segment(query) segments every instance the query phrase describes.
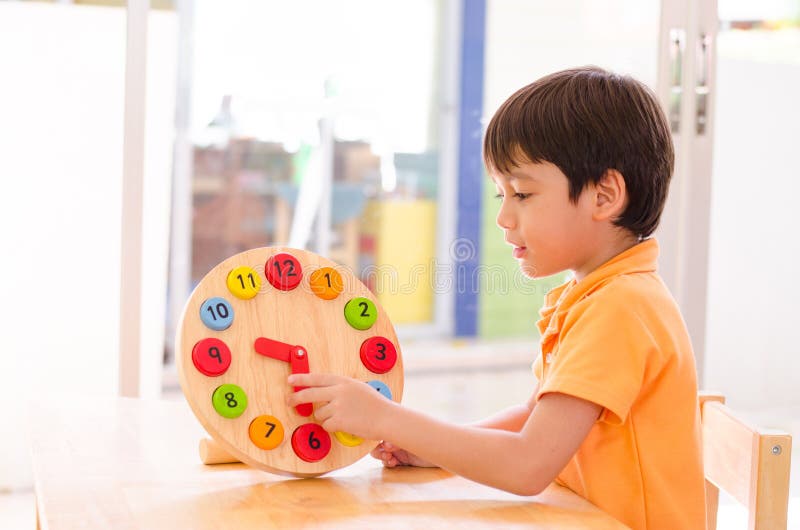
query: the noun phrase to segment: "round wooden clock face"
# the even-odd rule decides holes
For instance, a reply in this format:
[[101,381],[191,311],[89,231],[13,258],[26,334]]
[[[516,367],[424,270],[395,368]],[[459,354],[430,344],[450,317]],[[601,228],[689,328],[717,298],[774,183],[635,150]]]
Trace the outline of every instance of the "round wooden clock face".
[[327,433],[316,421],[311,403],[289,408],[286,397],[295,390],[286,383],[290,373],[334,373],[363,381],[389,400],[400,401],[404,384],[399,344],[391,322],[371,292],[348,269],[312,252],[282,247],[267,247],[246,251],[229,258],[212,269],[195,288],[185,307],[176,336],[176,353],[180,383],[189,404],[206,431],[233,456],[252,466],[284,475],[314,476],[354,463],[376,446],[376,441],[363,440],[345,432]]

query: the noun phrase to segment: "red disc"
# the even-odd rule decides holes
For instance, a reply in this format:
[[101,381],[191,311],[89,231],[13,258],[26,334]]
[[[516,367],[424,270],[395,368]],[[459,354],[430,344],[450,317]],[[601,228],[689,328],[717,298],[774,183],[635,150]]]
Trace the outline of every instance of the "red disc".
[[384,337],[379,336],[375,336],[363,342],[360,349],[360,356],[363,363],[368,369],[374,373],[382,374],[391,370],[397,361],[397,354],[396,349],[392,342]]
[[193,363],[198,370],[205,375],[210,376],[218,376],[224,373],[230,365],[231,361],[231,353],[229,348],[222,340],[215,338],[205,338],[194,345],[192,352],[192,359]]
[[307,462],[316,462],[324,458],[329,452],[331,448],[331,440],[330,436],[320,425],[313,423],[306,423],[297,428],[293,433],[291,439],[292,447],[298,457]]
[[292,255],[285,253],[279,253],[269,258],[265,266],[265,275],[270,284],[280,290],[288,291],[294,289],[299,284],[302,279],[302,267],[299,261]]

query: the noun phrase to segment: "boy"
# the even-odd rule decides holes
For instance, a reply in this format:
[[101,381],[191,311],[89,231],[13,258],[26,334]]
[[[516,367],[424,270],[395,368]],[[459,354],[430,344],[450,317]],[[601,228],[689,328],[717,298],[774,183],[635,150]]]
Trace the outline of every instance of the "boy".
[[676,304],[656,272],[657,242],[649,238],[657,226],[665,202],[674,159],[670,132],[653,92],[635,80],[592,67],[557,72],[519,90],[501,106],[489,124],[484,142],[484,160],[502,202],[496,219],[526,276],[540,277],[571,269],[575,278],[548,293],[538,326],[541,332],[541,353],[533,364],[539,383],[528,402],[469,426],[447,424],[383,399],[368,386],[347,378],[323,374],[290,376],[290,384],[312,387],[291,395],[290,404],[316,402],[315,416],[327,431],[345,431],[365,438],[386,440],[372,453],[387,465],[437,465],[475,481],[522,495],[535,495],[555,479],[634,529],[705,529],[705,503],[695,365],[690,340]]

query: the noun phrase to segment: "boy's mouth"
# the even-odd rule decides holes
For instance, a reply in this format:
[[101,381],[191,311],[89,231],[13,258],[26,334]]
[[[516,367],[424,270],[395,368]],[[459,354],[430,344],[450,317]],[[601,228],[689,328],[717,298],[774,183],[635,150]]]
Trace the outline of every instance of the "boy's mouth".
[[526,252],[526,247],[514,247],[513,252],[513,254],[514,258],[519,259],[523,257]]

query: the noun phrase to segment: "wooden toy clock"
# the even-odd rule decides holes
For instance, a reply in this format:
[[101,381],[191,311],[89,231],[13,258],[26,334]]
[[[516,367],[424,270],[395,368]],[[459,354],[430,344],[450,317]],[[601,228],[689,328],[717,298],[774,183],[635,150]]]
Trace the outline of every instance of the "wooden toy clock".
[[328,433],[315,421],[312,403],[291,407],[286,404],[289,393],[299,389],[287,386],[289,373],[332,373],[352,377],[372,386],[385,397],[400,402],[403,388],[402,360],[396,335],[390,320],[367,287],[346,268],[309,251],[280,247],[265,247],[239,253],[218,264],[197,284],[184,309],[176,336],[177,367],[183,392],[196,417],[215,441],[231,455],[252,466],[278,474],[311,477],[354,463],[378,444],[343,432]]

